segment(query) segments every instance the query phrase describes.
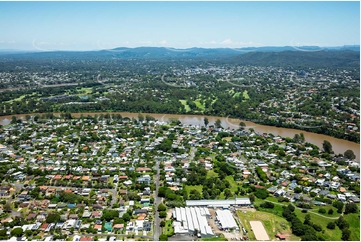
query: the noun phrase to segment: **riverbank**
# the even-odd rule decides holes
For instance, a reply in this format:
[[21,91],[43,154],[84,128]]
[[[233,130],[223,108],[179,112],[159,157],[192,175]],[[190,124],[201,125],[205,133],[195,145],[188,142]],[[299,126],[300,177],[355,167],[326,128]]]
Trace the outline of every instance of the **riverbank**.
[[[276,136],[287,137],[293,138],[295,134],[304,133],[305,141],[316,145],[322,149],[322,143],[326,140],[330,142],[335,153],[336,154],[343,153],[347,150],[352,150],[356,156],[356,161],[360,163],[360,144],[353,142],[336,138],[329,136],[295,129],[283,128],[257,124],[253,122],[225,117],[199,115],[165,114],[143,113],[144,116],[148,114],[161,121],[168,121],[169,118],[175,118],[180,120],[184,124],[189,124],[193,125],[204,126],[204,118],[207,117],[209,121],[209,125],[213,125],[218,118],[221,122],[222,127],[232,129],[238,129],[240,121],[246,123],[246,129],[252,128],[257,133],[270,133]],[[124,117],[134,118],[138,119],[138,113],[122,112],[87,112],[85,113],[72,113],[72,116],[78,118],[82,115],[85,116],[91,115],[91,116],[103,114],[120,114]],[[30,114],[22,114],[3,116],[0,117],[0,125],[6,125],[10,123],[12,116],[20,117],[24,119],[26,115],[34,116],[38,113],[34,113]],[[61,113],[54,113],[54,115],[58,115]]]

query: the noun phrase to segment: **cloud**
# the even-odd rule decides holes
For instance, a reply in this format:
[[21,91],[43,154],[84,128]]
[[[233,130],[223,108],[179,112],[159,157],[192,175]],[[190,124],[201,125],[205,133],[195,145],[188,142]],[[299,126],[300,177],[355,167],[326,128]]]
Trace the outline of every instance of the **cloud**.
[[163,40],[159,42],[159,44],[164,45],[168,44],[167,43],[167,41],[165,40]]
[[220,43],[224,45],[229,45],[233,44],[233,41],[230,39],[226,39]]

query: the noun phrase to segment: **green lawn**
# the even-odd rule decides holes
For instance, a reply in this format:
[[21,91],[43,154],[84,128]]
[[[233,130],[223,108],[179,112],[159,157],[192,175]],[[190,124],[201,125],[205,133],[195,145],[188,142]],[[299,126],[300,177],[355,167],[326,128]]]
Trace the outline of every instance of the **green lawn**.
[[164,228],[163,226],[163,234],[165,234],[169,237],[173,235],[174,231],[173,227],[172,226],[172,220],[166,220],[166,224]]
[[209,170],[207,173],[207,178],[216,177],[218,177],[218,173],[217,173],[213,170]]
[[188,106],[190,105],[185,104],[188,102],[185,100],[179,100],[184,107],[187,113],[188,112],[192,109]]
[[203,111],[205,110],[205,108],[203,104],[201,99],[196,99],[194,102],[198,109],[199,109]]
[[77,89],[78,93],[85,94],[91,94],[93,92],[93,88],[83,88],[85,87],[82,88],[78,90]]
[[352,213],[354,214],[350,214],[344,215],[345,220],[349,223],[350,227],[351,234],[350,239],[352,241],[360,241],[360,222],[359,213]]
[[234,94],[233,97],[234,98],[238,97],[242,94],[239,92],[238,92]]
[[247,90],[246,89],[243,93],[243,97],[246,99],[250,99],[249,95],[248,94]]
[[230,183],[230,189],[232,192],[236,192],[238,188],[238,183],[234,180],[233,176],[229,175],[230,176],[226,176],[225,179],[226,180]]
[[3,102],[6,103],[12,103],[18,101],[20,101],[25,98],[26,94],[24,95],[23,95],[17,98],[7,101]]
[[205,241],[227,241],[227,240],[224,236],[223,234],[219,234],[221,235],[210,238],[203,238],[200,240]]
[[185,188],[185,189],[189,195],[190,193],[190,191],[194,189],[200,192],[200,194],[202,194],[202,190],[203,186],[201,185],[186,185]]

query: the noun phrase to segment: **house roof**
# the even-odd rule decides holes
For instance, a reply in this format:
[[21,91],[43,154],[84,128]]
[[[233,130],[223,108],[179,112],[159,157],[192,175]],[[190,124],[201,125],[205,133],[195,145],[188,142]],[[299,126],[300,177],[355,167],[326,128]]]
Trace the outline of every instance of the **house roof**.
[[115,224],[114,223],[113,228],[121,229],[119,228],[124,228],[124,224]]

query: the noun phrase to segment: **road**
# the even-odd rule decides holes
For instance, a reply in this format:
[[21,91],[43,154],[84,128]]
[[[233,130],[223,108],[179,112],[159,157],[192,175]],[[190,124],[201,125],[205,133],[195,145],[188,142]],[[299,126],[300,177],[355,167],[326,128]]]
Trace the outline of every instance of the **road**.
[[159,236],[161,233],[160,221],[158,209],[158,205],[161,203],[161,199],[162,198],[158,197],[158,191],[160,183],[160,170],[159,168],[160,160],[159,158],[156,162],[155,168],[157,171],[156,177],[155,180],[156,188],[154,196],[154,206],[155,210],[154,227],[154,241],[159,241]]

